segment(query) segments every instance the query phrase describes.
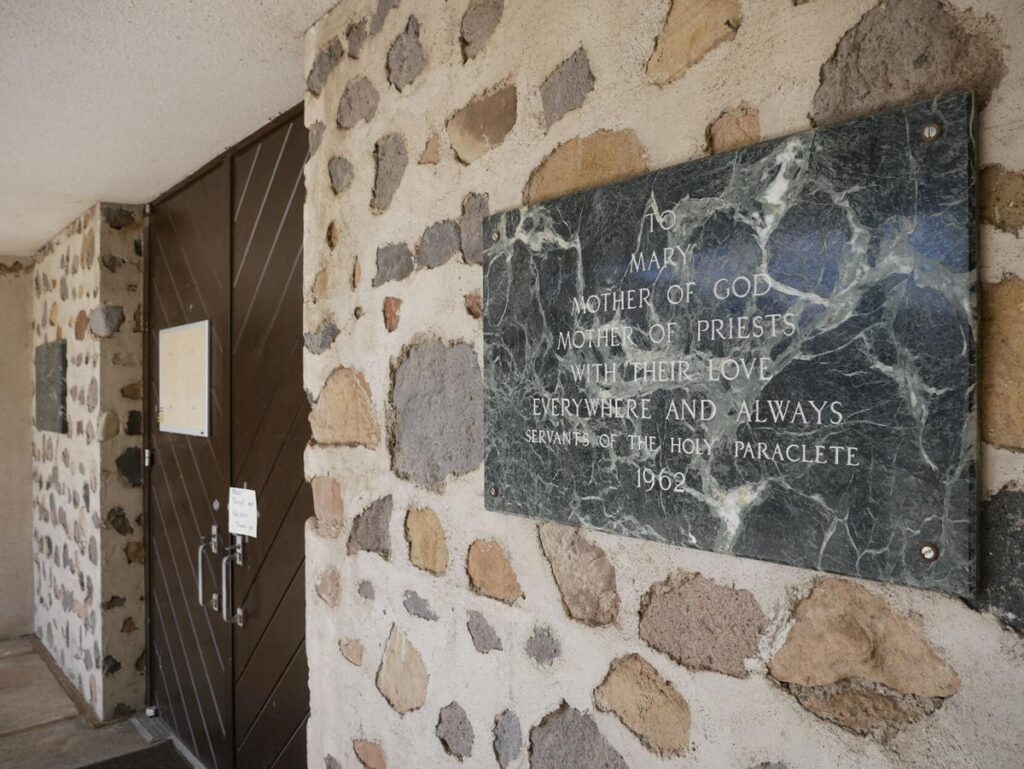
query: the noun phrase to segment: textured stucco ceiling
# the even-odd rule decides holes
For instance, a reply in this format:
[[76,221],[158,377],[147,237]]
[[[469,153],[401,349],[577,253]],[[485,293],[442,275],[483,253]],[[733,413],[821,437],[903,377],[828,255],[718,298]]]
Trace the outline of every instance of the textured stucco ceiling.
[[94,201],[139,203],[148,201],[274,117],[300,101],[303,95],[302,34],[338,0],[0,0],[0,255],[29,255]]

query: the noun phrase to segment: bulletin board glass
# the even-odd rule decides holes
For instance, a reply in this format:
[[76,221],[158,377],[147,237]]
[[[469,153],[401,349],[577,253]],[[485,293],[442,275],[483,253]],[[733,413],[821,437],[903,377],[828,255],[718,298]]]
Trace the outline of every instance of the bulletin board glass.
[[157,419],[160,431],[202,437],[209,436],[209,398],[210,384],[209,321],[205,320],[160,330],[158,334],[158,408]]

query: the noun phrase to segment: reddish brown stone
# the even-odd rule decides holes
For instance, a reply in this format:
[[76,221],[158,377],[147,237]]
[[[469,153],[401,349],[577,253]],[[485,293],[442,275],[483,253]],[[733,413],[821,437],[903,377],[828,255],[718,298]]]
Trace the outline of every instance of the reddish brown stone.
[[399,315],[402,300],[398,298],[389,296],[385,298],[383,306],[383,311],[385,327],[388,332],[394,332],[398,327],[400,318]]

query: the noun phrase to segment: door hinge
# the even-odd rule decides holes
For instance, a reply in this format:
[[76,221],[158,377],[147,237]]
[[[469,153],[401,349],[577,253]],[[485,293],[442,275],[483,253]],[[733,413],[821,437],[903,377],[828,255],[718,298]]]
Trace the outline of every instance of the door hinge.
[[153,460],[153,450],[148,448],[143,450],[143,461],[144,467],[148,467],[152,466]]

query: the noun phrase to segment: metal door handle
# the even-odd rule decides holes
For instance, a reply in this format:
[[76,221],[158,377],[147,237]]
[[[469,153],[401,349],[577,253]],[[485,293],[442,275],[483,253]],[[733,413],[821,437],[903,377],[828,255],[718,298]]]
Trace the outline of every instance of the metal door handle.
[[[208,547],[211,553],[216,554],[218,549],[218,528],[215,523],[211,528],[211,532],[210,536],[201,538],[200,544],[197,550],[196,563],[198,603],[201,608],[206,608],[205,599],[203,557],[204,552]],[[217,603],[217,595],[215,592],[212,597],[215,610]]]
[[240,606],[235,610],[234,615],[230,614],[233,603],[233,579],[230,564],[233,562],[239,565],[243,565],[243,541],[240,536],[236,536],[235,543],[225,548],[225,554],[221,559],[221,615],[223,620],[230,624],[236,624],[241,628],[244,624],[244,611]]

